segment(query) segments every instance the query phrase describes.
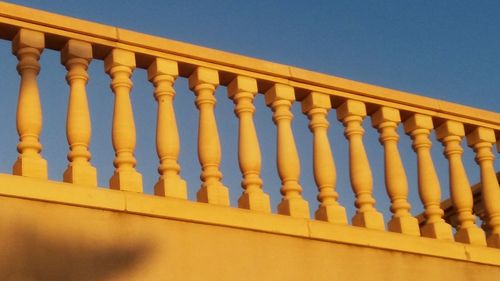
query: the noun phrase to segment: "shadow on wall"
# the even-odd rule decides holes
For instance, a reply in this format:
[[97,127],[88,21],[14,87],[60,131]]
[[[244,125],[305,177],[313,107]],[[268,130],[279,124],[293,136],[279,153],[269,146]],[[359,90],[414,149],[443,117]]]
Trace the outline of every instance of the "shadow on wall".
[[[95,281],[114,280],[121,280],[121,276],[146,262],[151,253],[153,248],[150,243],[133,241],[118,243],[119,242],[106,243],[96,238],[82,242],[80,238],[70,235],[62,228],[58,230],[58,235],[45,233],[38,229],[22,223],[3,224],[3,229],[0,229],[0,270],[0,281],[76,281],[91,280]],[[6,224],[11,229],[5,229]]]

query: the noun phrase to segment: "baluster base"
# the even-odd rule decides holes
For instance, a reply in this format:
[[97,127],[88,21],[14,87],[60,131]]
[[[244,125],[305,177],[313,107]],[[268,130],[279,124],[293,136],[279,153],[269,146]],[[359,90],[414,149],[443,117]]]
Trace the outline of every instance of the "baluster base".
[[302,198],[297,198],[287,199],[285,198],[279,203],[278,208],[278,213],[284,215],[288,215],[292,217],[305,218],[310,218],[309,209],[309,205],[307,201]]
[[75,184],[95,187],[97,186],[97,173],[96,168],[89,164],[85,165],[73,165],[68,166],[63,175],[63,181],[69,183],[73,183]]
[[223,185],[221,182],[213,184],[207,185],[209,184],[203,184],[199,191],[197,193],[197,198],[198,202],[200,202],[218,205],[228,206],[230,205],[228,188]]
[[110,178],[109,183],[111,189],[115,189],[125,191],[130,191],[142,193],[143,192],[142,181],[142,175],[133,169],[128,170],[115,171],[114,175]]
[[13,166],[13,174],[16,175],[29,177],[43,179],[48,179],[48,172],[47,161],[39,156],[33,157],[27,157],[19,156]]
[[326,206],[320,206],[316,212],[315,213],[315,218],[318,220],[326,221],[331,223],[340,224],[347,224],[348,222],[346,213],[345,208],[339,205],[330,205]]
[[160,178],[154,187],[154,191],[155,195],[183,199],[187,199],[187,184],[184,180],[179,177],[173,178],[166,178],[160,177]]
[[500,248],[500,233],[492,233],[487,239],[487,246],[490,247],[496,248]]
[[363,227],[371,229],[381,230],[385,230],[384,219],[382,214],[376,211],[366,211],[364,212],[360,212],[356,213],[352,219],[352,225],[355,226]]
[[438,222],[425,224],[425,225],[421,227],[420,231],[422,236],[436,239],[454,241],[452,230],[450,225],[443,221]]
[[238,207],[240,208],[252,210],[256,211],[260,211],[269,213],[271,212],[270,199],[269,195],[265,193],[262,191],[258,192],[257,190],[257,192],[247,193],[243,193],[239,199],[238,200]]
[[388,226],[388,230],[392,232],[395,232],[409,235],[420,236],[420,231],[418,221],[417,219],[411,216],[404,216],[402,217],[394,217],[389,221]]
[[475,226],[467,228],[458,230],[455,235],[455,241],[468,244],[478,245],[485,246],[486,244],[486,240],[484,232],[480,229]]

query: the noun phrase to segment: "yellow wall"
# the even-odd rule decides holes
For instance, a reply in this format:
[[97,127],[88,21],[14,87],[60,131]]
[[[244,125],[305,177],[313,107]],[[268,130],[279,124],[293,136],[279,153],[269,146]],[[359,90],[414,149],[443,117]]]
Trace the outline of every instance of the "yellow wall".
[[[0,198],[1,221],[0,272],[1,280],[211,280],[436,280],[490,280],[494,276],[500,276],[500,267],[456,260],[346,244],[301,237],[223,226],[133,214],[118,211],[89,208],[11,197],[6,197],[5,192]],[[87,199],[98,198],[100,193],[124,193],[119,191],[92,190],[87,193]],[[53,189],[47,186],[39,186],[41,192],[53,195],[66,187],[58,186]],[[283,221],[283,226],[290,218],[277,215],[267,215]],[[417,237],[447,246],[457,244]],[[74,186],[75,196],[81,196],[83,188]],[[345,227],[362,233],[369,234],[367,230],[354,227]],[[146,206],[150,196],[141,195],[140,199]],[[24,187],[16,186],[17,190],[30,190],[37,187]],[[391,233],[379,232],[388,235],[386,239],[391,240]],[[498,259],[498,250],[481,247],[495,252]],[[223,207],[235,211],[244,211]],[[414,247],[426,247],[421,244]],[[208,204],[193,203],[204,206]]]

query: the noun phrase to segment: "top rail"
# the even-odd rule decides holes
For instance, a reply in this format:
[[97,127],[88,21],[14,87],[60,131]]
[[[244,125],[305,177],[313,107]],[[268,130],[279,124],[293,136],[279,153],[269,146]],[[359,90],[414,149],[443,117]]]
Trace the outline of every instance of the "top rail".
[[467,132],[478,126],[494,129],[498,135],[500,131],[500,114],[493,112],[395,90],[290,66],[190,44],[78,19],[7,3],[0,1],[0,38],[11,40],[20,28],[25,28],[46,33],[46,47],[50,49],[61,50],[68,39],[77,39],[92,43],[94,59],[103,59],[115,47],[135,52],[137,67],[146,69],[157,57],[173,60],[179,62],[179,75],[188,78],[197,66],[208,67],[218,71],[221,85],[228,85],[238,74],[257,79],[259,92],[264,93],[276,83],[294,86],[298,101],[312,91],[330,94],[333,107],[337,107],[347,99],[365,102],[369,113],[381,105],[400,109],[403,119],[414,113],[420,113],[434,117],[434,123],[443,120],[452,120],[464,123]]

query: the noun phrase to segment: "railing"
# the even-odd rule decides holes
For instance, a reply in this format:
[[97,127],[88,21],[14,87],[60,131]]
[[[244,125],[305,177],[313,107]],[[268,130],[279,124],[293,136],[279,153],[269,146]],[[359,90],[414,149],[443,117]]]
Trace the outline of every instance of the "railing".
[[[217,86],[225,86],[239,122],[238,155],[243,191],[237,207],[257,212],[271,213],[270,197],[262,188],[260,147],[253,119],[255,109],[253,101],[256,94],[264,94],[266,103],[272,112],[277,131],[277,171],[281,180],[281,201],[276,209],[279,214],[300,218],[310,218],[310,203],[301,194],[299,157],[291,125],[293,117],[291,107],[293,102],[300,102],[313,136],[313,171],[318,191],[319,206],[314,219],[342,225],[348,224],[345,208],[339,204],[336,189],[336,170],[327,131],[330,126],[327,117],[332,108],[343,127],[349,148],[349,170],[352,189],[355,195],[356,213],[352,219],[353,226],[386,231],[382,213],[375,208],[372,173],[363,142],[363,120],[370,115],[372,126],[379,132],[379,139],[384,151],[385,183],[391,203],[391,218],[387,225],[387,231],[410,235],[500,248],[500,190],[494,167],[494,144],[500,150],[500,114],[432,99],[268,62],[66,17],[0,2],[0,38],[12,41],[12,51],[18,59],[17,69],[20,77],[19,101],[17,106],[18,158],[13,167],[13,175],[44,179],[48,178],[47,161],[42,158],[39,138],[42,126],[42,110],[38,93],[37,76],[40,70],[39,59],[45,47],[60,52],[62,64],[67,68],[67,80],[70,90],[67,118],[68,166],[63,177],[65,182],[91,187],[98,186],[96,170],[91,164],[89,147],[91,132],[91,122],[86,94],[87,69],[92,59],[104,60],[105,71],[110,77],[114,100],[112,135],[115,171],[109,182],[109,188],[122,191],[143,192],[142,176],[135,168],[136,133],[130,95],[132,85],[131,76],[135,68],[145,69],[149,80],[154,86],[154,95],[157,102],[156,144],[160,178],[154,187],[155,196],[188,199],[186,182],[180,175],[179,154],[181,141],[179,136],[173,103],[175,92],[173,85],[178,77],[187,78],[196,98],[196,106],[199,112],[198,135],[198,156],[200,161],[202,186],[197,193],[197,201],[211,204],[229,206],[229,188],[222,184],[220,171],[221,149],[214,109],[216,99],[214,94]],[[424,209],[424,222],[420,228],[416,217],[411,215],[408,197],[408,181],[398,147],[398,126],[403,126],[416,154],[418,167],[418,189]],[[443,218],[441,189],[430,151],[432,130],[444,147],[444,155],[448,158],[451,201],[458,214],[456,232]],[[471,186],[461,158],[463,152],[462,141],[464,137],[475,154],[480,173],[482,201],[486,212],[487,235],[475,222]]]
[[[479,183],[472,186],[471,188],[473,199],[473,214],[479,217],[482,223],[481,226],[486,233],[486,235],[490,235],[491,231],[487,223],[488,219],[484,204],[482,198],[481,188],[481,184]],[[449,199],[442,201],[440,205],[444,212],[444,218],[446,222],[450,224],[454,228],[458,228],[459,224],[459,220],[458,216],[459,214],[455,208],[450,197]],[[419,225],[423,226],[426,221],[424,213],[417,215],[417,219],[419,220]],[[497,172],[497,179],[500,183],[500,172]]]

